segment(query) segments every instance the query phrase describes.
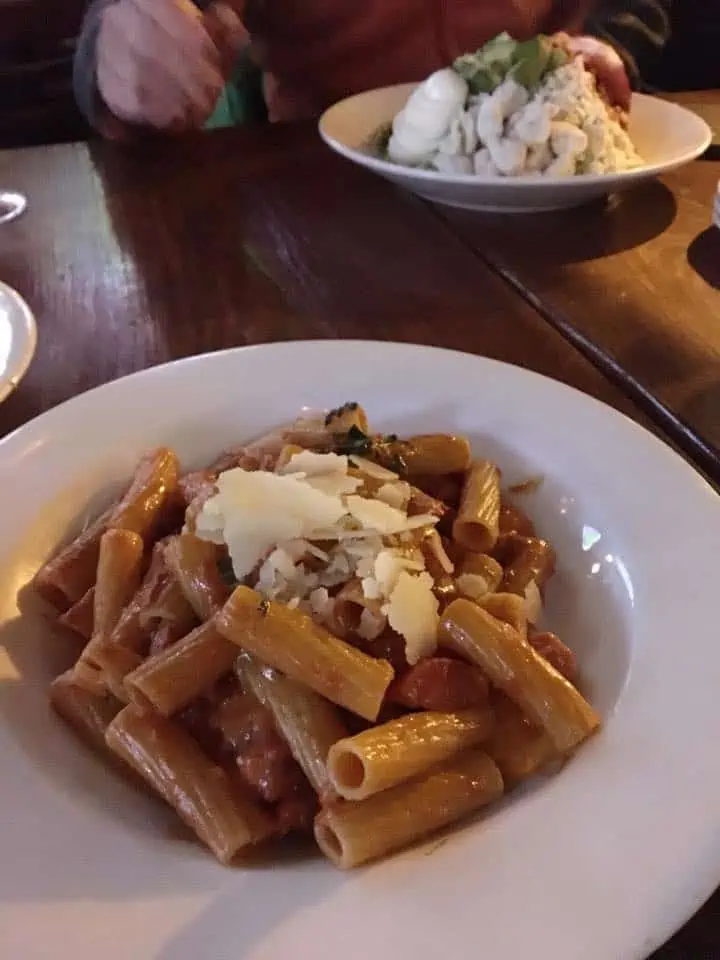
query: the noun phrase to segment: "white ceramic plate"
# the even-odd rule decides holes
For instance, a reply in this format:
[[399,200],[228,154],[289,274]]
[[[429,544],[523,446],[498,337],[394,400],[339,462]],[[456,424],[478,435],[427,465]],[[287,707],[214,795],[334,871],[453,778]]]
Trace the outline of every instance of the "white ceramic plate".
[[639,94],[634,94],[631,113],[630,133],[646,164],[636,170],[612,175],[585,175],[569,178],[484,178],[468,175],[453,175],[399,166],[374,156],[369,145],[375,133],[401,110],[415,85],[405,84],[357,94],[331,107],[320,119],[320,134],[330,147],[348,159],[377,173],[428,200],[450,206],[487,211],[518,212],[544,211],[575,206],[629,187],[639,182],[684,165],[701,155],[712,142],[712,133],[706,122],[689,110],[663,100]]
[[[58,407],[0,443],[0,621],[0,768],[2,776],[0,831],[0,954],[20,960],[97,960],[290,960],[427,960],[483,954],[495,960],[636,960],[648,954],[696,909],[720,879],[720,751],[713,748],[718,727],[717,545],[720,541],[720,500],[692,469],[643,429],[588,397],[527,371],[476,357],[405,345],[324,342],[284,344],[197,357],[120,380]],[[226,869],[178,833],[171,813],[127,786],[82,748],[46,707],[46,684],[67,662],[68,652],[29,611],[19,618],[14,597],[52,547],[116,492],[143,451],[159,443],[175,445],[187,465],[203,464],[225,447],[288,419],[304,404],[316,408],[353,399],[364,401],[377,428],[401,432],[453,430],[469,434],[477,451],[500,462],[507,484],[543,473],[546,482],[522,503],[559,551],[559,570],[549,592],[548,620],[578,652],[589,695],[606,720],[605,730],[562,772],[448,836],[369,868],[343,875],[323,860],[278,855],[260,866]]]
[[34,317],[28,306],[15,290],[0,281],[0,402],[6,398],[16,387],[25,373],[35,352],[37,335]]

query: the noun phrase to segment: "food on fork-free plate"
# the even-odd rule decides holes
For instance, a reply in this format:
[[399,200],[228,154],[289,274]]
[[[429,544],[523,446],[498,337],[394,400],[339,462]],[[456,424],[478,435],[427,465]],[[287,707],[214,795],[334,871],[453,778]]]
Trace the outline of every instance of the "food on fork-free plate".
[[418,86],[388,129],[378,132],[377,147],[382,156],[399,165],[423,168],[447,174],[463,174],[484,177],[568,177],[583,174],[612,174],[633,169],[642,163],[627,131],[627,116],[608,103],[593,73],[580,56],[572,55],[562,39],[542,36],[520,43],[503,33],[476,52],[459,57],[451,67],[436,72]]
[[39,569],[33,582],[63,628],[78,639],[77,661],[51,685],[50,698],[58,714],[81,735],[158,794],[224,864],[256,847],[295,833],[313,834],[322,852],[340,868],[353,867],[394,852],[490,804],[522,781],[565,760],[600,727],[599,717],[577,688],[577,667],[571,649],[541,625],[544,591],[555,569],[555,552],[502,490],[498,465],[475,455],[464,437],[433,434],[404,439],[372,432],[363,408],[351,402],[320,417],[306,417],[223,456],[203,470],[182,474],[174,451],[161,448],[143,456],[125,494]]

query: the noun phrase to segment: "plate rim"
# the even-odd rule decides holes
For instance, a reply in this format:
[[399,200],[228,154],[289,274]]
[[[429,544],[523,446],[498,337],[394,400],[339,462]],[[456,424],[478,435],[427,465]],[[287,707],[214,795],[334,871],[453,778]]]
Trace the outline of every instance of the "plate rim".
[[645,164],[635,169],[608,174],[581,174],[568,178],[535,176],[512,178],[493,177],[425,170],[397,164],[347,146],[327,133],[327,123],[334,111],[339,110],[351,102],[373,95],[407,88],[409,93],[418,83],[400,83],[361,92],[342,99],[324,111],[318,122],[318,130],[322,139],[329,148],[345,158],[378,174],[396,179],[403,178],[410,182],[424,182],[447,186],[476,186],[480,188],[502,187],[520,192],[536,189],[541,186],[547,190],[562,189],[582,192],[583,188],[598,188],[606,186],[631,184],[636,181],[651,178],[678,168],[695,160],[707,151],[713,140],[713,133],[708,123],[698,114],[686,107],[658,96],[634,92],[632,100],[660,102],[672,112],[678,111],[691,115],[703,131],[703,136],[696,145],[672,160],[651,164]]
[[[668,470],[660,482],[672,487],[680,482],[689,490],[691,479],[699,494],[685,512],[692,514],[697,512],[697,499],[703,496],[702,512],[707,514],[704,498],[710,494],[717,505],[717,493],[709,483],[674,450],[643,426],[602,401],[554,378],[506,362],[461,351],[424,345],[380,340],[321,340],[288,341],[230,348],[175,360],[136,372],[86,391],[43,413],[0,441],[0,476],[5,476],[7,455],[22,454],[27,448],[23,441],[31,440],[39,425],[46,426],[72,408],[73,413],[92,408],[91,399],[99,390],[111,395],[118,390],[126,390],[130,380],[162,378],[170,371],[223,358],[227,364],[232,357],[261,352],[272,354],[280,353],[363,349],[369,356],[379,348],[399,353],[425,354],[429,360],[438,355],[469,364],[494,368],[501,376],[503,370],[512,372],[513,378],[530,380],[573,399],[588,411],[622,425],[627,435],[642,440],[637,446],[653,450],[663,458]],[[651,935],[644,937],[641,949],[636,943],[627,955],[628,960],[644,956],[676,931],[717,888],[720,870],[712,855],[720,844],[720,837],[714,829],[712,845],[706,845],[704,861],[691,875],[688,869],[688,857],[683,858],[684,877],[688,882],[663,915],[662,922],[655,925]],[[533,808],[533,815],[553,807],[555,803],[568,798],[563,783],[577,780],[583,770],[597,780],[598,772],[593,768],[589,754],[582,754],[563,776],[554,781],[551,789],[540,791],[541,802]],[[601,756],[606,760],[608,751],[617,746],[617,725],[612,717],[606,728],[607,747]],[[561,812],[565,804],[561,801],[558,806]],[[442,859],[444,851],[436,855]]]
[[0,438],[0,462],[7,448],[17,442],[19,436],[80,406],[93,396],[109,389],[123,389],[128,382],[135,382],[166,374],[168,370],[187,367],[215,358],[226,357],[254,352],[274,352],[279,349],[325,349],[343,345],[362,349],[379,347],[398,351],[427,352],[463,358],[470,358],[497,368],[506,368],[559,387],[592,406],[604,408],[665,448],[694,473],[712,490],[712,484],[671,446],[647,428],[620,410],[581,389],[554,377],[510,362],[460,349],[394,340],[355,338],[328,338],[270,341],[221,348],[168,360],[139,369],[85,389],[36,415]]

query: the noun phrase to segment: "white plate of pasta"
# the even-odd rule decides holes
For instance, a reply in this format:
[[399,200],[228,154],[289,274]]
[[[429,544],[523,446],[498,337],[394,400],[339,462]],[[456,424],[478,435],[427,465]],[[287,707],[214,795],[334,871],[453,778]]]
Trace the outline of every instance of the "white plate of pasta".
[[442,950],[467,957],[481,948],[496,960],[538,955],[564,960],[645,957],[696,909],[720,879],[720,757],[702,744],[713,732],[720,653],[711,632],[720,507],[715,494],[688,465],[646,431],[585,395],[526,371],[479,358],[407,345],[326,342],[276,345],[204,356],[147,371],[75,398],[0,443],[0,478],[5,492],[0,690],[3,797],[0,921],[5,955],[74,957],[277,960],[306,952],[316,958],[436,958]]

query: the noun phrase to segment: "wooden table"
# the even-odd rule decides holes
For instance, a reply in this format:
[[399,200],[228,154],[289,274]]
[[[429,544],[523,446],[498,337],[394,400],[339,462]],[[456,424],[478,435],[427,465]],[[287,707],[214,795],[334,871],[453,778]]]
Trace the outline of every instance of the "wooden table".
[[80,391],[140,368],[193,353],[242,344],[298,338],[361,337],[415,341],[472,351],[523,365],[562,379],[636,416],[638,410],[421,204],[338,160],[325,150],[309,128],[287,128],[223,132],[170,143],[149,143],[126,154],[111,146],[65,146],[0,154],[0,181],[26,192],[31,199],[28,214],[0,232],[0,278],[21,291],[37,314],[40,335],[37,357],[17,392],[0,409],[0,429],[6,431]]
[[[130,150],[106,145],[57,147],[0,154],[0,181],[30,195],[29,213],[0,232],[0,278],[20,290],[36,312],[39,328],[38,355],[17,392],[0,407],[0,435],[80,391],[141,368],[197,352],[248,343],[314,337],[363,337],[412,341],[457,348],[509,361],[560,379],[647,423],[647,415],[625,392],[630,389],[652,415],[658,413],[625,375],[607,377],[604,355],[592,356],[604,369],[598,370],[568,338],[570,324],[547,323],[550,312],[539,295],[540,313],[532,304],[532,286],[498,276],[500,239],[477,252],[464,223],[462,231],[415,200],[330,155],[307,126],[222,132],[179,140],[148,142]],[[720,952],[720,897],[716,897],[655,960],[700,960],[704,952]],[[701,214],[692,195],[693,172],[675,180],[679,222],[699,223]],[[664,385],[662,354],[656,349],[635,359],[649,387]],[[634,245],[620,239],[620,231],[640,230],[631,217],[620,215],[614,220],[615,258],[623,250],[647,264]],[[627,293],[649,330],[652,318],[640,294],[640,282]],[[594,281],[613,313],[612,276],[598,273]],[[513,223],[519,237],[526,229],[516,220],[505,227],[496,224],[483,235],[507,240]],[[565,271],[553,266],[555,295],[563,289]],[[567,217],[568,228],[580,233],[581,215]],[[587,316],[598,316],[597,302],[586,300]],[[633,324],[634,311],[627,305],[625,325]],[[574,248],[566,238],[557,257]],[[567,275],[581,269],[577,256]]]
[[[720,479],[720,230],[711,226],[712,207],[720,176],[720,148],[712,148],[706,158],[605,204],[549,216],[514,219],[437,210],[440,217],[574,345],[598,366],[676,439],[716,482]],[[720,93],[679,94],[675,99],[693,106],[720,132]]]

